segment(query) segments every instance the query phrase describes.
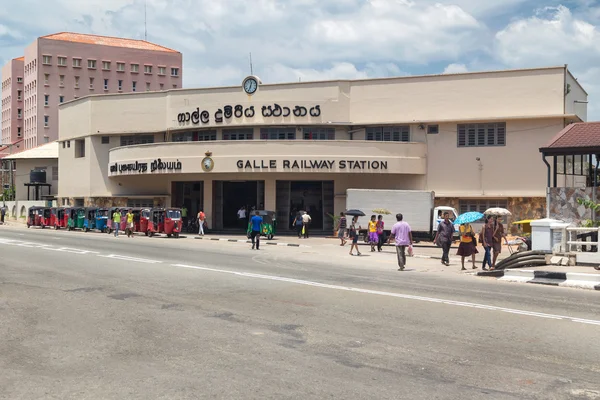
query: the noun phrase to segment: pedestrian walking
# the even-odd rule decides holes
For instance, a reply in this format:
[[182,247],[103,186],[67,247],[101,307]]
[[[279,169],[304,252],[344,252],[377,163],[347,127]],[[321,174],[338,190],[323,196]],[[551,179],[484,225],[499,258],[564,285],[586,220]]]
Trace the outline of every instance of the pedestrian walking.
[[112,219],[114,227],[114,236],[118,238],[120,226],[121,220],[121,212],[119,209],[115,209],[115,210],[112,216]]
[[496,215],[493,219],[494,223],[493,240],[492,246],[493,252],[492,269],[495,269],[496,263],[498,257],[501,253],[502,249],[502,240],[506,238],[504,227],[502,223]]
[[347,242],[346,237],[347,224],[347,220],[345,215],[344,212],[340,212],[340,217],[337,228],[337,233],[338,237],[341,241],[341,242],[340,246],[344,246]]
[[2,206],[0,210],[0,220],[1,224],[4,224],[5,220],[6,210],[6,206]]
[[369,242],[371,247],[371,252],[375,252],[375,247],[378,243],[379,240],[377,232],[377,224],[376,215],[372,215],[370,220],[368,224]]
[[359,224],[358,226],[358,216],[354,216],[349,230],[349,238],[352,240],[349,254],[352,256],[353,255],[353,249],[356,249],[357,256],[360,256],[361,254],[358,248],[358,243],[359,231],[361,228]]
[[188,210],[184,203],[181,209],[182,222],[183,226],[187,226],[188,218]]
[[492,267],[491,252],[493,245],[493,220],[489,217],[488,217],[485,224],[482,229],[480,236],[480,240],[484,248],[485,252],[482,267],[483,270],[487,270],[486,265],[488,265],[491,269],[495,269]]
[[460,242],[458,250],[457,255],[461,256],[461,263],[462,267],[461,270],[466,270],[465,265],[465,258],[472,257],[472,269],[477,269],[475,262],[475,256],[478,252],[476,245],[476,238],[473,229],[469,223],[460,225],[459,231],[460,235]]
[[134,229],[134,215],[132,211],[132,209],[129,209],[126,215],[126,223],[127,223],[126,227],[126,231],[127,237],[132,238],[134,237],[133,233]]
[[201,209],[198,213],[197,217],[199,226],[199,230],[198,235],[203,236],[204,236],[204,231],[205,217],[206,217],[204,212]]
[[443,219],[438,226],[437,232],[435,237],[434,242],[442,247],[443,252],[441,261],[443,265],[449,266],[449,253],[452,243],[455,230],[453,223],[450,221],[448,212],[443,212]]
[[263,222],[263,218],[259,216],[259,211],[256,211],[254,216],[251,218],[250,223],[252,228],[251,233],[252,249],[259,250],[260,242],[260,238],[261,226]]
[[378,239],[377,248],[378,252],[382,252],[382,247],[385,241],[385,234],[383,217],[382,215],[378,215],[377,226],[377,231]]
[[299,213],[297,213],[297,214],[293,221],[293,225],[295,229],[299,239],[302,238],[303,228],[303,222],[302,215]]
[[239,223],[241,227],[244,231],[246,231],[248,227],[246,216],[246,210],[245,206],[241,206],[237,213]]
[[303,228],[302,226],[303,236],[306,239],[310,238],[309,237],[309,226],[311,222],[312,219],[308,213],[309,212],[305,212],[302,216]]
[[403,215],[400,213],[396,215],[397,222],[393,226],[391,230],[391,235],[387,243],[391,242],[393,236],[395,238],[396,254],[397,252],[398,270],[403,271],[406,265],[406,253],[407,247],[412,246],[413,241],[412,236],[411,228],[409,224],[403,220]]

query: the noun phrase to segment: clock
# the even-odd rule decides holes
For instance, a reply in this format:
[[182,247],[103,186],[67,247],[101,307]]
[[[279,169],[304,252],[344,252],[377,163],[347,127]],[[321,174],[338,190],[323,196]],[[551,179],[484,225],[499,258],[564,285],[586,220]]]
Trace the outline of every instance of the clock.
[[207,152],[206,156],[201,162],[201,164],[203,171],[208,172],[212,171],[214,167],[214,161],[209,153],[210,152]]
[[253,95],[257,90],[258,88],[259,81],[256,77],[252,76],[246,78],[243,82],[243,88],[245,92],[249,95]]

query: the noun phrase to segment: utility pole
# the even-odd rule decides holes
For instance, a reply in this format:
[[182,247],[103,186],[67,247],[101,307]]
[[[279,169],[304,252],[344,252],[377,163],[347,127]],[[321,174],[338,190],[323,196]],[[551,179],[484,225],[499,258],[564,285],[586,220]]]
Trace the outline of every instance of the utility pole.
[[253,75],[253,69],[252,56],[250,51],[249,56],[250,71],[250,75]]
[[144,5],[144,40],[147,41],[147,0],[145,0]]

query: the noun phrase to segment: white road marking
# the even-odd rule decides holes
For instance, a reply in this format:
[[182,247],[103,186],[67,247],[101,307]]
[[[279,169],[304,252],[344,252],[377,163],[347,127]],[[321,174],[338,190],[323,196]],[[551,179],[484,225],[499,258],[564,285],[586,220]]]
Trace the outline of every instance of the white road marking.
[[109,258],[121,260],[126,261],[138,262],[145,263],[154,264],[163,263],[160,261],[156,260],[152,260],[139,258],[120,255],[111,254],[109,255],[99,255],[99,257]]
[[46,250],[48,250],[60,252],[64,252],[74,254],[78,254],[82,255],[89,254],[100,254],[99,252],[87,250],[65,247],[55,248],[47,247]]
[[304,280],[268,275],[257,274],[246,272],[242,272],[205,267],[180,264],[171,264],[175,267],[222,273],[245,277],[285,282],[337,290],[392,297],[410,300],[422,301],[441,304],[481,309],[542,318],[558,320],[563,320],[600,326],[600,320],[591,320],[574,317],[542,313],[530,311],[506,308],[481,304],[434,298],[397,293],[380,291],[327,284]]

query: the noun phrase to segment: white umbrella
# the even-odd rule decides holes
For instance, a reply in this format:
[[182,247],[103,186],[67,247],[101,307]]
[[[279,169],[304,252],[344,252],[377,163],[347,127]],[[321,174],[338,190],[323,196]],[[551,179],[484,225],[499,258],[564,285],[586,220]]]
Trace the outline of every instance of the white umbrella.
[[486,215],[501,216],[511,216],[512,214],[510,211],[504,208],[490,208],[486,210],[484,214]]

